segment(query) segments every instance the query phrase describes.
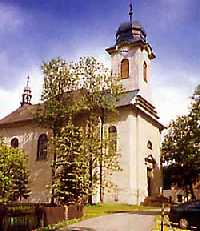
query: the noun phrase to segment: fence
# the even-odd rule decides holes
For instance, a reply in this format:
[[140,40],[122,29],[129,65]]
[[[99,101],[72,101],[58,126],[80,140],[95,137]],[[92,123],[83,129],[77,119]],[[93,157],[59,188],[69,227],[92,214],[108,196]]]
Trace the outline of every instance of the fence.
[[[11,203],[13,204],[0,205],[0,230],[3,231],[14,231],[18,230],[23,231],[30,231],[37,228],[46,226],[51,223],[51,220],[55,223],[64,219],[64,207],[52,207],[52,204],[46,203]],[[51,210],[51,218],[50,222],[48,218],[49,216],[48,214],[49,210]]]

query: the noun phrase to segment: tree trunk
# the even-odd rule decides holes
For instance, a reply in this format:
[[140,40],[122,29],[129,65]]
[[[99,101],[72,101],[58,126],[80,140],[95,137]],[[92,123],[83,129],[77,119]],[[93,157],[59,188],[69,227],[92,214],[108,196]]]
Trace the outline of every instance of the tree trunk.
[[92,199],[93,201],[92,194],[92,189],[93,183],[92,185],[93,181],[93,165],[92,154],[90,154],[89,169],[89,182],[90,180],[89,185],[89,192],[88,199],[88,203],[92,205]]
[[[52,193],[51,198],[51,203],[52,205],[55,204],[55,198],[53,184],[54,186],[55,181],[56,165],[56,161],[57,157],[56,153],[56,149],[57,148],[53,147],[53,156],[52,171],[52,180],[51,184],[52,182],[52,186],[51,195]],[[57,137],[56,136],[56,132],[54,129],[53,134],[53,138]]]

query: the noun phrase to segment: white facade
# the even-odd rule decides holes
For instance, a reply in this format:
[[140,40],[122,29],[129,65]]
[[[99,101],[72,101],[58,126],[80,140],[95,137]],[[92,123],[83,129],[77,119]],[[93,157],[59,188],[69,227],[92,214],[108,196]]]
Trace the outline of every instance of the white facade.
[[[128,59],[129,61],[129,78],[125,79],[122,80],[122,83],[126,91],[130,91],[139,89],[140,91],[140,95],[150,102],[152,102],[151,90],[149,82],[150,82],[150,75],[151,61],[148,57],[148,52],[145,50],[141,50],[140,47],[135,47],[122,46],[122,47],[117,49],[111,56],[112,62],[112,73],[117,76],[120,74],[121,68],[121,63],[123,59]],[[148,82],[145,82],[143,78],[144,73],[143,72],[143,67],[144,61],[147,65],[147,72]],[[125,50],[126,52],[123,51]]]

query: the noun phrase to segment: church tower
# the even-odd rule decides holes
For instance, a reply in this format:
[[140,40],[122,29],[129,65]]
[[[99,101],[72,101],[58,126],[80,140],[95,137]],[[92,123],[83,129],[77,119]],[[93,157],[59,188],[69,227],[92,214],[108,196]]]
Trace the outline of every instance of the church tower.
[[130,4],[130,10],[129,14],[130,16],[130,21],[121,24],[118,29],[116,33],[116,41],[115,45],[111,47],[106,49],[111,57],[112,63],[112,74],[121,78],[122,85],[123,85],[126,91],[133,91],[138,90],[138,94],[142,96],[146,101],[151,102],[150,76],[150,72],[151,60],[155,58],[155,54],[154,54],[150,45],[147,41],[146,34],[144,29],[139,22],[135,21],[132,22],[132,4]]
[[158,196],[160,192],[160,143],[161,131],[165,128],[160,122],[155,108],[152,103],[150,78],[151,62],[156,56],[147,40],[146,32],[140,23],[132,20],[133,11],[131,3],[129,14],[130,18],[129,22],[122,23],[116,32],[116,36],[115,45],[106,49],[111,58],[112,65],[111,67],[113,76],[119,76],[125,91],[117,104],[118,113],[118,120],[111,125],[115,124],[117,135],[117,149],[120,154],[120,167],[124,170],[120,173],[113,174],[113,181],[116,185],[116,191],[106,200],[110,201],[114,198],[122,203],[135,204],[139,204],[147,198],[151,196]]
[[23,91],[22,98],[21,107],[25,105],[31,105],[32,93],[31,88],[29,86],[29,82],[30,78],[28,75],[27,80],[27,84],[24,88],[24,93]]

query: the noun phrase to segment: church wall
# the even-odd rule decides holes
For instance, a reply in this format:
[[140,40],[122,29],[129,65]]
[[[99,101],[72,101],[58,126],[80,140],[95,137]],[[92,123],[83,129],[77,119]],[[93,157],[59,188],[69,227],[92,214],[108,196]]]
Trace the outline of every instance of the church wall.
[[105,195],[104,197],[105,201],[118,201],[122,203],[136,204],[136,165],[136,120],[135,115],[132,111],[128,106],[127,108],[120,109],[119,117],[117,122],[107,124],[108,127],[111,124],[117,126],[118,142],[118,151],[120,154],[120,166],[123,170],[112,174],[111,181],[118,186],[109,192],[105,189]]
[[[151,67],[151,61],[148,56],[148,52],[145,50],[139,50],[138,55],[138,59],[139,75],[139,83],[138,83],[140,91],[139,94],[150,103],[152,103],[151,86]],[[144,79],[144,61],[147,65],[147,83]]]
[[[117,126],[118,136],[118,150],[121,156],[120,161],[120,166],[122,169],[122,171],[114,173],[111,178],[112,182],[117,185],[117,191],[115,188],[109,192],[105,191],[105,201],[118,201],[122,203],[135,204],[141,204],[148,195],[147,165],[145,163],[145,158],[152,154],[152,155],[156,160],[156,168],[152,172],[152,186],[151,184],[152,195],[156,195],[159,194],[160,188],[160,173],[159,169],[160,161],[160,130],[150,121],[134,111],[129,107],[120,109],[119,118],[118,122],[112,123],[107,124],[107,127],[110,124]],[[147,146],[148,141],[151,141],[153,146],[151,151]]]
[[[130,91],[140,89],[139,94],[144,98],[152,104],[152,100],[150,82],[151,62],[148,56],[148,52],[146,50],[142,50],[138,47],[136,48],[130,48],[127,54],[123,56],[123,53],[114,53],[112,56],[112,73],[117,76],[121,74],[121,62],[124,58],[129,60],[129,78],[125,79],[122,79],[121,82],[124,88],[128,91]],[[147,82],[144,81],[144,61],[147,65]]]
[[[159,194],[160,188],[160,173],[159,169],[160,163],[160,132],[158,128],[156,127],[149,121],[143,117],[139,115],[138,116],[137,121],[138,148],[138,174],[138,178],[137,178],[139,194],[139,200],[140,202],[144,201],[144,198],[148,196],[148,190],[147,192],[148,187],[147,174],[147,166],[145,163],[145,157],[149,157],[147,156],[151,154],[156,161],[156,165],[152,172],[152,178],[151,189],[152,195],[156,195]],[[152,141],[152,150],[148,149],[147,145],[148,141]]]
[[24,124],[11,126],[0,129],[0,136],[4,136],[6,144],[10,145],[11,139],[16,137],[19,141],[19,148],[22,148],[28,156],[28,167],[30,176],[29,183],[32,193],[31,197],[26,200],[33,202],[48,202],[50,198],[49,191],[46,186],[51,182],[51,161],[52,157],[48,154],[48,160],[36,160],[37,154],[37,142],[40,135],[44,133],[48,134],[45,129],[40,128],[35,125],[31,123],[27,123],[29,124]]
[[131,91],[134,89],[139,89],[138,83],[139,79],[138,80],[139,72],[139,65],[138,67],[139,59],[139,49],[137,48],[135,48],[131,50],[125,56],[119,52],[119,53],[112,55],[112,74],[118,76],[122,75],[121,74],[121,62],[124,58],[129,60],[129,78],[125,79],[124,79],[121,81],[123,86],[127,91]]

